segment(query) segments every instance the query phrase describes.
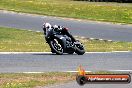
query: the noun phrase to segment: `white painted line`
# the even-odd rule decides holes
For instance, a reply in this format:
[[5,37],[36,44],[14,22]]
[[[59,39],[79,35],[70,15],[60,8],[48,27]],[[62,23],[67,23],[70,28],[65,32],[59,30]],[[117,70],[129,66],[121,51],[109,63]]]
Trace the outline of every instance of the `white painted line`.
[[[0,52],[0,54],[51,54],[51,52]],[[111,52],[85,52],[88,53],[113,53]]]
[[[132,70],[100,70],[101,71],[105,71],[112,72],[132,72]],[[76,73],[79,71],[63,71],[63,72]],[[99,70],[93,71],[87,71],[89,70],[85,71],[86,72],[98,72]]]
[[42,32],[40,31],[35,31],[38,32]]
[[106,40],[110,42],[113,40]]
[[84,52],[87,53],[96,53],[98,54],[101,53],[99,54],[104,53],[121,53],[119,52],[125,53],[132,52],[132,51],[112,51],[110,52]]
[[[62,71],[64,72],[75,73],[79,72],[77,71]],[[91,71],[84,71],[87,72],[93,72]]]
[[[0,54],[53,54],[50,52],[0,52]],[[132,51],[114,51],[110,52],[84,52],[87,53],[91,53],[89,54],[95,53],[99,54],[108,53],[118,53],[122,52],[127,53],[128,52],[132,52]]]
[[29,30],[27,31],[31,31],[33,30]]
[[113,53],[111,52],[84,52],[87,53],[91,53],[89,54],[94,53],[100,54],[103,53]]
[[[111,72],[132,72],[132,70],[102,70],[90,71],[89,71],[88,70],[84,72],[96,72],[102,71]],[[34,74],[45,73],[47,72],[19,72],[17,73],[21,73],[32,74],[33,73]],[[74,73],[78,73],[80,71],[58,71],[61,72]]]
[[42,73],[46,73],[44,72],[23,72],[21,73],[31,74],[31,73],[35,74]]
[[121,72],[132,72],[132,70],[107,70],[109,71],[113,71],[114,73],[114,71]]
[[125,53],[126,52],[132,52],[130,51],[111,51],[114,52],[118,52],[116,53],[123,52]]
[[84,39],[85,37],[84,36],[80,37]]
[[104,39],[99,39],[101,41]]
[[96,38],[91,38],[89,39],[94,40]]
[[51,54],[51,52],[0,52],[0,54]]

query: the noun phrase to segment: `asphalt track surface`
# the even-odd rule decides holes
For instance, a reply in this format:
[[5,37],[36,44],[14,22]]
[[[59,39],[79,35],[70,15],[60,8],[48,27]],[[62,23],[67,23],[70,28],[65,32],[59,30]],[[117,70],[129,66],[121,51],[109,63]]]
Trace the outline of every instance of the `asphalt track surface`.
[[132,88],[132,83],[126,84],[86,84],[83,86],[78,85],[77,82],[74,81],[74,82],[64,84],[60,85],[53,86],[43,87],[39,87],[42,88]]
[[[131,73],[132,71],[132,52],[107,52],[105,53],[87,53],[82,56],[83,55],[75,55],[77,54],[71,55],[56,55],[49,53],[36,53],[18,54],[0,54],[0,73],[7,73],[5,72],[14,73],[22,72],[26,73],[41,72],[59,71],[61,72],[68,71],[76,71],[79,65],[82,65],[85,70],[90,71],[119,71],[119,70],[123,73]],[[128,84],[85,84],[84,86],[80,86],[74,81],[72,82],[64,84],[56,85],[55,85],[44,87],[36,87],[39,88],[132,88],[132,83]]]
[[85,70],[92,71],[101,71],[118,70],[124,70],[130,72],[132,71],[132,52],[109,52],[105,53],[87,53],[83,55],[75,55],[77,54],[71,55],[66,55],[68,54],[62,55],[57,55],[49,53],[39,53],[15,54],[0,54],[0,71],[1,73],[10,72],[43,72],[60,71],[60,72],[67,71],[76,71],[78,67],[78,66],[82,65],[85,69]]
[[132,25],[125,25],[113,24],[102,22],[104,23],[100,22],[88,21],[83,21],[68,19],[61,18],[48,16],[33,15],[27,14],[19,14],[12,12],[0,11],[0,26],[6,27],[10,27],[24,29],[29,29],[35,31],[42,31],[42,26],[43,22],[48,22],[52,24],[62,25],[69,28],[70,32],[74,35],[78,36],[82,36],[90,38],[94,38],[101,39],[117,41],[132,41]]

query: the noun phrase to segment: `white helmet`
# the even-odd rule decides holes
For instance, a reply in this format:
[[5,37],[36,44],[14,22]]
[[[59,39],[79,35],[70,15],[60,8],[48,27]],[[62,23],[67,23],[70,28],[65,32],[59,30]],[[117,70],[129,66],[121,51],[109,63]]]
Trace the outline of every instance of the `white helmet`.
[[51,28],[52,27],[50,23],[44,23],[43,26],[43,28]]

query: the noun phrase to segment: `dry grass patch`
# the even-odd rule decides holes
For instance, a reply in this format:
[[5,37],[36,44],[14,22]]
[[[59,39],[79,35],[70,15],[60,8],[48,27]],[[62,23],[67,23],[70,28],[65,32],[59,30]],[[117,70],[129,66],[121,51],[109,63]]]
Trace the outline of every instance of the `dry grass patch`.
[[75,80],[75,75],[70,73],[54,72],[48,72],[46,73],[32,74],[16,73],[10,73],[0,74],[0,86],[1,84],[0,88],[32,88],[38,86],[43,86],[52,85],[58,83],[58,84],[68,82],[74,80]]

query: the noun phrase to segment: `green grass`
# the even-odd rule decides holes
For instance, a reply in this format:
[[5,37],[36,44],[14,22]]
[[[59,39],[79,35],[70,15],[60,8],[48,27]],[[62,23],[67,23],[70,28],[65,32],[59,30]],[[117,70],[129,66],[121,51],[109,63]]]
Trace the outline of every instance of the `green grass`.
[[97,40],[93,40],[81,39],[79,38],[80,41],[84,44],[85,48],[86,51],[99,52],[103,52],[118,51],[132,51],[132,42],[117,42],[119,41],[115,42],[117,41],[111,42],[101,41]]
[[131,3],[127,4],[121,3],[112,3],[90,2],[75,1],[69,0],[1,0],[0,3],[0,9],[9,10],[19,12],[31,13],[38,14],[46,15],[57,16],[66,17],[84,19],[94,20],[103,21],[115,22],[122,23],[132,23],[132,5]]
[[[0,27],[0,52],[46,52],[50,51],[50,48],[46,42],[44,38],[44,37],[43,33],[39,32],[35,32],[26,30],[15,29],[11,28],[6,28]],[[92,40],[84,39],[77,37],[75,38],[79,40],[84,44],[85,48],[86,51],[98,52],[115,51],[128,51],[126,50],[132,51],[132,42],[108,42],[96,40]]]
[[45,51],[45,52],[50,50],[50,49],[46,43],[44,39],[43,33],[38,32],[34,32],[22,30],[13,29],[9,28],[1,28],[0,26],[0,51],[19,51],[17,52],[24,51],[28,51],[30,52],[35,51],[33,52],[41,51]]
[[[75,81],[75,79],[78,73],[58,72],[47,72],[43,73],[0,73],[0,88],[31,88],[48,86],[52,85],[65,83],[73,81]],[[96,71],[98,72],[89,72],[85,74],[118,74],[114,72],[100,71]]]
[[56,84],[65,83],[70,81],[75,80],[75,75],[71,73],[54,72],[53,72],[48,72],[44,73],[36,73],[38,74],[34,73],[35,74],[31,73],[30,74],[22,73],[0,73],[0,88],[33,88],[39,86],[44,86]]

